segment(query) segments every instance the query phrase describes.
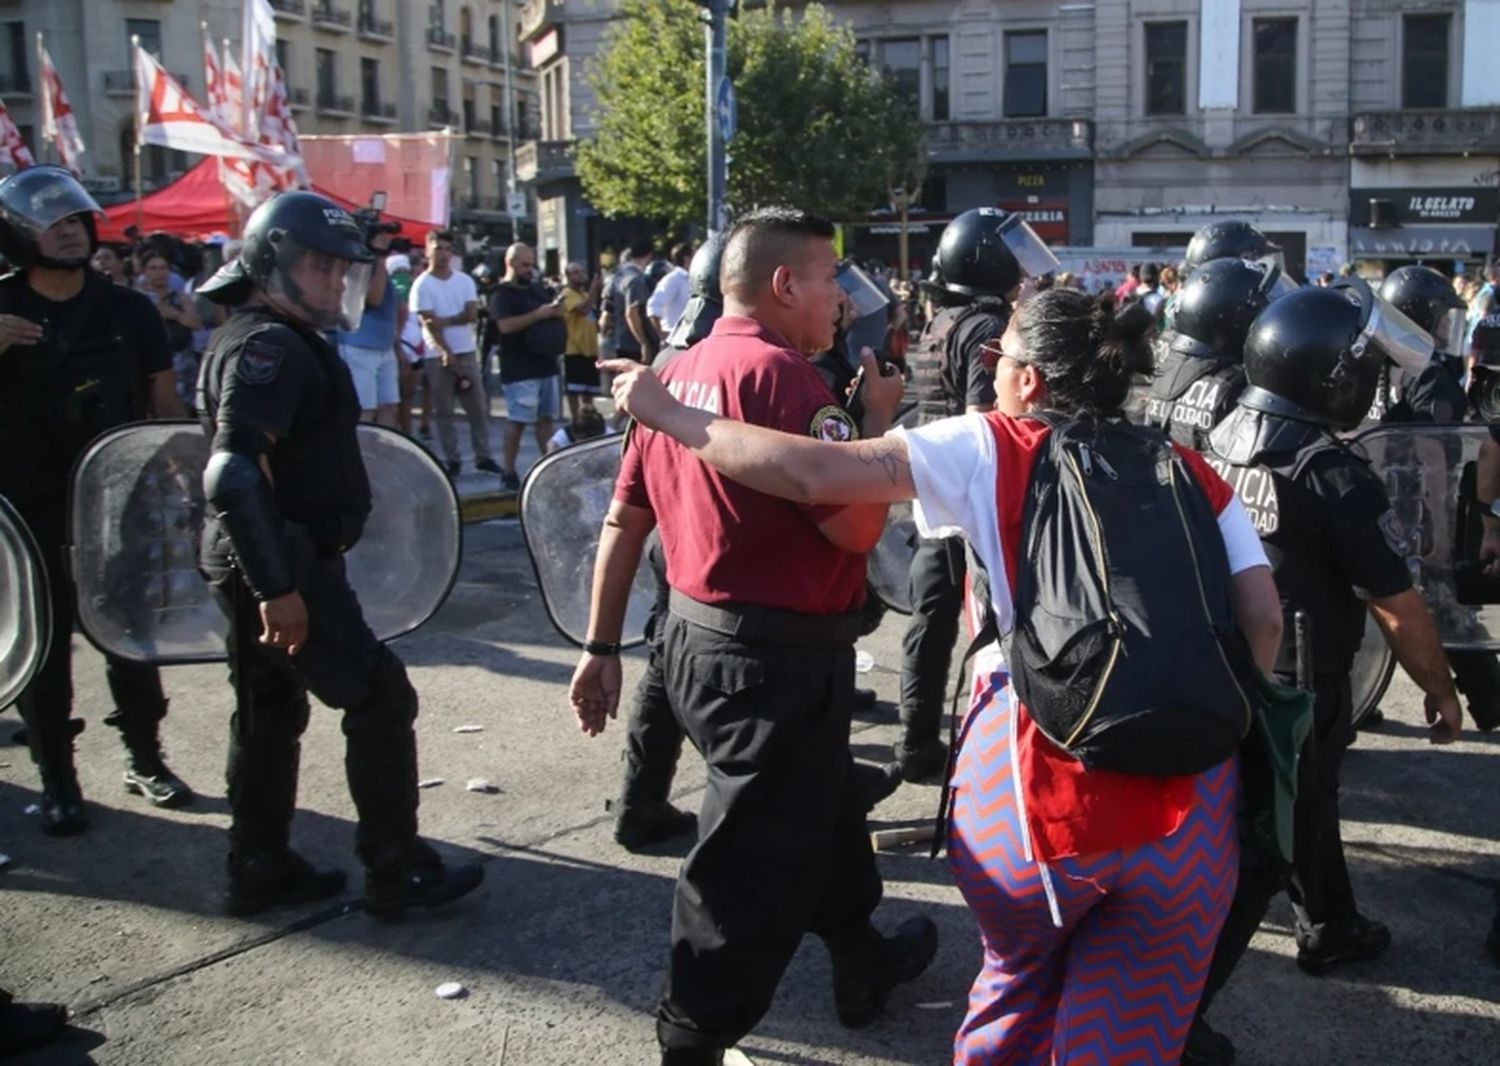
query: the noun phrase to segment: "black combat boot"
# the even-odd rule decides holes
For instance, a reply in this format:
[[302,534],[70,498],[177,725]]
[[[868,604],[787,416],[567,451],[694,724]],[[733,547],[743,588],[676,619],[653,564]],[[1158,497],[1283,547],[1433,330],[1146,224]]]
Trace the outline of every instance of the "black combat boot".
[[225,914],[238,917],[250,916],[275,907],[300,905],[335,897],[347,887],[343,870],[317,868],[289,847],[276,852],[248,850],[231,854],[228,862],[229,886],[224,903]]
[[88,815],[75,770],[71,765],[41,768],[43,794],[41,802],[40,823],[43,832],[55,836],[68,836],[80,834],[87,830],[89,823]]
[[1356,914],[1352,919],[1337,925],[1330,923],[1305,928],[1299,921],[1296,933],[1298,948],[1296,963],[1303,972],[1315,976],[1321,976],[1343,963],[1372,959],[1383,953],[1391,944],[1391,936],[1388,926]]
[[661,1066],[722,1066],[724,1059],[724,1050],[715,1048],[663,1048],[661,1055]]
[[154,736],[142,737],[124,734],[127,755],[123,781],[127,792],[143,796],[156,807],[168,809],[182,808],[193,803],[196,797],[192,789],[171,771],[164,762],[158,739]]
[[893,936],[885,936],[870,925],[852,939],[828,943],[832,960],[835,1006],[840,1023],[848,1028],[861,1028],[874,1022],[883,1010],[888,995],[895,986],[916,979],[932,962],[938,948],[938,932],[933,922],[925,917],[914,917],[902,923]]
[[68,1013],[65,1006],[49,1003],[16,1003],[9,992],[0,989],[0,1057],[19,1055],[43,1046],[61,1034],[67,1025]]
[[1194,1017],[1180,1061],[1181,1066],[1231,1066],[1235,1060],[1235,1049],[1233,1043],[1225,1036],[1212,1028],[1199,1013]]
[[636,853],[647,847],[687,834],[696,834],[698,823],[696,814],[678,809],[668,801],[622,806],[614,831],[615,840],[629,852]]
[[948,765],[949,753],[948,746],[938,739],[931,739],[908,746],[906,741],[898,741],[893,750],[902,779],[909,783],[928,784],[941,784]]
[[456,900],[479,886],[484,877],[484,871],[477,863],[448,867],[432,847],[418,838],[403,843],[383,846],[366,858],[365,910],[374,918],[384,921],[398,920],[406,909],[414,907],[431,908]]

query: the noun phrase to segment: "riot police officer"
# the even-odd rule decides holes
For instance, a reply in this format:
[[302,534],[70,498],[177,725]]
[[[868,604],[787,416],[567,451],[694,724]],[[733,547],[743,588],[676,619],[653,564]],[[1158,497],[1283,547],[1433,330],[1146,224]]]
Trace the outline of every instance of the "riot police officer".
[[[1414,265],[1398,268],[1384,280],[1380,296],[1431,336],[1435,349],[1432,363],[1415,374],[1387,359],[1369,418],[1380,423],[1451,423],[1463,420],[1468,401],[1460,384],[1466,307],[1447,278],[1431,267]],[[1447,656],[1476,725],[1487,732],[1500,724],[1500,662],[1492,652],[1454,650]],[[1367,716],[1363,725],[1378,717],[1378,709]]]
[[[986,359],[983,348],[1003,334],[1022,280],[1056,271],[1058,263],[1021,217],[989,207],[965,211],[943,229],[928,288],[944,306],[931,319],[918,343],[913,366],[923,425],[953,415],[993,410],[993,362]],[[961,537],[920,540],[912,558],[910,581],[911,618],[903,640],[900,699],[903,735],[893,750],[903,778],[914,782],[935,781],[947,766],[948,752],[940,737],[948,671],[957,634],[966,570],[965,548]]]
[[1285,264],[1282,250],[1254,225],[1239,219],[1227,219],[1207,224],[1196,231],[1189,243],[1185,257],[1185,263],[1189,273],[1210,260],[1229,257],[1255,260],[1272,258],[1284,272]]
[[[22,169],[0,183],[0,250],[16,270],[0,280],[0,491],[18,510],[37,540],[49,578],[54,637],[38,675],[18,700],[31,755],[42,777],[41,829],[57,836],[85,831],[89,820],[73,763],[73,737],[84,723],[72,722],[71,643],[74,615],[73,596],[63,564],[70,468],[92,438],[105,430],[148,417],[186,417],[174,388],[171,355],[160,316],[143,295],[100,278],[87,266],[97,243],[96,222],[99,206],[67,170],[53,165]],[[158,727],[168,708],[157,668],[107,656],[105,677],[117,709],[104,720],[119,729],[127,751],[125,786],[161,807],[180,807],[192,801],[194,793],[163,763]]]
[[1209,432],[1231,412],[1244,386],[1243,345],[1252,323],[1277,291],[1282,275],[1272,262],[1228,257],[1207,261],[1197,269],[1180,289],[1173,332],[1162,340],[1165,351],[1157,365],[1145,414],[1145,423],[1163,429],[1175,443],[1205,452]]
[[[1378,956],[1390,943],[1388,928],[1359,914],[1343,854],[1339,822],[1339,773],[1342,757],[1353,735],[1349,673],[1368,609],[1385,631],[1401,664],[1426,695],[1425,707],[1435,744],[1458,738],[1460,709],[1432,617],[1412,583],[1400,541],[1401,531],[1382,484],[1364,460],[1335,435],[1358,425],[1370,406],[1386,357],[1417,368],[1431,357],[1402,322],[1363,282],[1356,279],[1327,289],[1305,288],[1273,301],[1255,320],[1245,346],[1246,387],[1235,410],[1211,435],[1209,460],[1237,492],[1262,536],[1288,619],[1303,611],[1311,623],[1311,659],[1315,700],[1315,755],[1298,796],[1296,858],[1289,889],[1296,913],[1297,965],[1315,976],[1344,963]],[[1242,840],[1241,874],[1183,1062],[1226,1063],[1233,1059],[1233,1045],[1209,1027],[1202,1015],[1241,957],[1273,898],[1287,883],[1287,871],[1250,838]],[[1284,638],[1275,673],[1286,684],[1294,681],[1296,647]]]
[[316,869],[289,847],[302,735],[309,721],[308,691],[343,713],[348,784],[358,816],[357,847],[366,869],[365,907],[377,917],[395,917],[409,906],[436,906],[478,886],[484,873],[477,865],[450,867],[417,834],[417,753],[413,726],[419,703],[400,659],[373,635],[346,577],[342,556],[359,538],[372,501],[357,437],[359,405],[348,370],[321,331],[358,326],[373,257],[364,233],[346,210],[317,194],[289,191],[260,206],[246,223],[243,254],[203,286],[209,300],[240,308],[209,342],[199,383],[199,408],[214,445],[203,479],[208,509],[200,562],[230,623],[227,652],[237,696],[229,743],[228,794],[231,816],[227,912],[242,915],[337,894],[345,885],[342,871]]
[[[655,581],[656,596],[644,627],[648,650],[647,667],[637,687],[632,711],[626,728],[625,771],[615,828],[615,841],[632,852],[697,830],[697,816],[670,803],[669,794],[685,737],[668,701],[662,669],[661,633],[668,608],[669,591],[660,541],[654,539],[647,549],[647,559]],[[723,239],[715,236],[697,249],[689,266],[690,301],[652,366],[659,371],[669,365],[675,357],[709,335],[722,310],[719,275]]]

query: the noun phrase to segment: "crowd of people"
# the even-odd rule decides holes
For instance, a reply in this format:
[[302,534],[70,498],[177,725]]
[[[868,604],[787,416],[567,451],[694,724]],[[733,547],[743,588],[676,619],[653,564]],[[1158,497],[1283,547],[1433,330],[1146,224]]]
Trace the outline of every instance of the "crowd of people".
[[[1235,1050],[1206,1018],[1277,893],[1294,903],[1298,967],[1312,977],[1380,955],[1391,931],[1359,909],[1339,834],[1341,759],[1353,736],[1350,672],[1369,615],[1422,692],[1433,744],[1457,740],[1464,706],[1482,729],[1500,724],[1500,665],[1490,652],[1445,653],[1384,483],[1344,438],[1363,424],[1490,422],[1473,481],[1485,528],[1477,565],[1500,573],[1500,419],[1485,413],[1500,348],[1494,269],[1472,294],[1427,266],[1303,287],[1289,278],[1277,247],[1247,222],[1220,222],[1196,234],[1182,265],[1145,265],[1117,293],[1083,293],[1018,215],[980,208],[951,222],[914,308],[881,266],[839,259],[831,223],[791,207],[754,210],[698,249],[631,242],[606,279],[570,262],[556,287],[538,281],[535,250],[513,243],[500,270],[466,271],[452,235],[437,229],[410,249],[313,192],[277,195],[250,216],[242,240],[197,249],[153,236],[123,250],[98,246],[95,202],[62,168],[32,167],[0,182],[0,250],[16,269],[0,282],[0,492],[32,530],[51,583],[56,639],[18,705],[42,786],[40,828],[55,836],[86,832],[90,819],[72,760],[71,594],[63,561],[69,466],[97,433],[145,418],[199,417],[210,443],[200,566],[225,617],[235,710],[229,728],[227,913],[245,916],[340,895],[347,879],[291,847],[301,746],[313,696],[341,714],[366,911],[382,920],[456,901],[482,883],[480,865],[447,863],[418,833],[417,694],[398,655],[373,634],[343,566],[373,507],[355,430],[361,419],[409,430],[417,386],[449,476],[462,472],[454,415],[463,408],[476,467],[516,488],[525,434],[548,450],[607,432],[601,393],[634,420],[600,541],[587,639],[568,694],[581,729],[596,736],[619,711],[625,606],[643,556],[657,577],[645,672],[632,700],[617,839],[627,849],[692,834],[674,894],[671,949],[655,1026],[663,1066],[713,1066],[758,1024],[805,933],[828,946],[836,1019],[850,1029],[875,1022],[896,986],[919,979],[937,955],[937,925],[919,915],[886,932],[874,920],[884,890],[866,819],[903,781],[943,787],[935,837],[978,924],[985,954],[951,1052],[956,1063],[1084,1061],[1229,1064]],[[866,568],[893,502],[911,500],[917,522],[899,698],[902,732],[886,765],[854,761],[855,640],[878,623]],[[164,808],[193,802],[194,794],[163,762],[157,733],[168,706],[155,665],[106,659],[129,788]],[[685,739],[709,768],[697,816],[668,800]],[[968,704],[950,718],[945,698],[962,617],[970,619]],[[0,1035],[36,1037],[61,1019],[0,996]],[[492,377],[509,415],[497,459],[488,438]],[[911,386],[920,400],[915,425],[894,425]]]

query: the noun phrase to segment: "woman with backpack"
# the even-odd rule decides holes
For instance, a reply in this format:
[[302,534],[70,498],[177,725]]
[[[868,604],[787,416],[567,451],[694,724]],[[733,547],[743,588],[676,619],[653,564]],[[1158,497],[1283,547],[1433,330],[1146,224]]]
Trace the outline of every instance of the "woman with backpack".
[[[1280,603],[1261,544],[1242,504],[1202,459],[1148,429],[1126,425],[1121,411],[1133,373],[1149,371],[1148,320],[1115,317],[1113,299],[1055,287],[1024,302],[997,343],[996,412],[961,416],[868,441],[838,444],[772,432],[680,406],[648,372],[621,364],[614,397],[637,420],[676,439],[716,470],[762,492],[806,503],[849,504],[912,499],[923,535],[962,532],[988,576],[988,595],[972,606],[990,615],[950,776],[953,804],[946,840],[955,877],[981,928],[986,955],[953,1049],[956,1063],[1097,1061],[1177,1063],[1237,878],[1237,744],[1249,728],[1249,705],[1238,679],[1271,667],[1282,632]],[[894,412],[901,386],[867,358],[863,391],[867,410]]]

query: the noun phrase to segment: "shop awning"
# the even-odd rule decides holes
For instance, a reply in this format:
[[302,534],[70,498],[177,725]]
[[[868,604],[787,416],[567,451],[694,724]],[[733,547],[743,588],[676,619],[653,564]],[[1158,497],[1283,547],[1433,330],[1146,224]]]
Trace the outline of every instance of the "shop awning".
[[1350,227],[1350,252],[1354,257],[1377,258],[1417,258],[1434,257],[1457,258],[1484,258],[1492,254],[1495,247],[1496,225],[1449,226],[1431,225],[1427,226],[1401,226],[1386,228]]

